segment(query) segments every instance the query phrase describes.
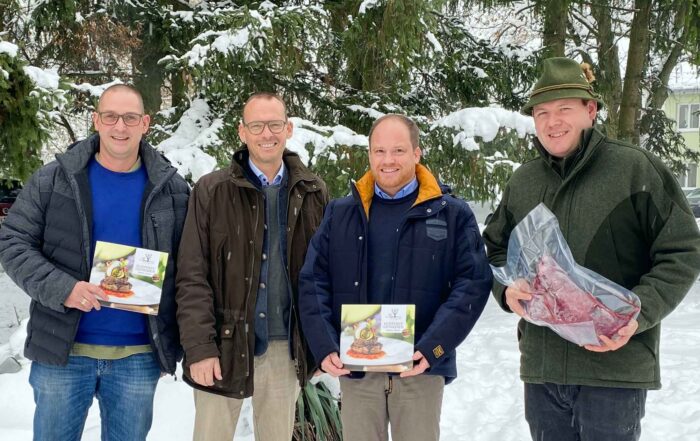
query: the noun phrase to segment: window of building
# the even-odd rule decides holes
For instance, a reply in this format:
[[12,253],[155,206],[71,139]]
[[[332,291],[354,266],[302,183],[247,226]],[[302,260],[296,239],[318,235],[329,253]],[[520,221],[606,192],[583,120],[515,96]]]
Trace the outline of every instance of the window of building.
[[680,104],[678,110],[678,128],[682,130],[683,129],[696,129],[700,128],[700,104]]

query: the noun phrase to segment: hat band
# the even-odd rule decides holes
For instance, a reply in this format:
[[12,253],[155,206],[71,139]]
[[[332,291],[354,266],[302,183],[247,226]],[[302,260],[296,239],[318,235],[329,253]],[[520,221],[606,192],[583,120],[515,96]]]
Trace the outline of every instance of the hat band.
[[543,87],[532,92],[530,96],[531,98],[541,93],[546,92],[551,90],[568,89],[579,89],[588,91],[592,93],[592,86],[586,86],[576,83],[570,83],[568,84],[558,84],[556,85]]

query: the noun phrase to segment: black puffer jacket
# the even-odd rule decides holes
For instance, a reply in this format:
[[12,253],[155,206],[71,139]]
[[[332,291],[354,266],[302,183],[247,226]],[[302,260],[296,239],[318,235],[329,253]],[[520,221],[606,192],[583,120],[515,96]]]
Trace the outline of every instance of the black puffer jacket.
[[[0,262],[14,282],[32,298],[24,353],[27,358],[51,365],[66,365],[82,312],[76,309],[66,308],[62,305],[77,282],[89,280],[90,266],[92,211],[89,185],[86,168],[90,160],[99,149],[99,135],[95,135],[72,146],[67,152],[57,155],[56,160],[43,167],[32,176],[17,199],[0,231]],[[149,336],[163,372],[174,373],[176,364],[182,354],[175,315],[176,310],[174,277],[180,237],[186,213],[189,187],[167,160],[147,143],[142,141],[140,148],[140,156],[147,171],[148,179],[142,203],[142,241],[144,247],[170,253],[158,316],[149,316]]]

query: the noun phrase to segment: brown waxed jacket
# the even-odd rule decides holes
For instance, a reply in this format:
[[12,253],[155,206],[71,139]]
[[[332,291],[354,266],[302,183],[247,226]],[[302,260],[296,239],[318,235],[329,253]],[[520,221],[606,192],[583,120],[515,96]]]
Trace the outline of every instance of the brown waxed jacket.
[[[190,200],[179,252],[180,263],[177,276],[177,317],[182,345],[185,351],[184,378],[187,383],[198,389],[235,398],[244,398],[253,395],[253,375],[255,338],[254,316],[262,258],[265,221],[265,207],[262,193],[246,178],[243,166],[248,160],[248,150],[244,148],[235,153],[230,168],[205,175],[195,185]],[[316,368],[299,325],[298,300],[298,274],[304,262],[308,243],[321,222],[328,197],[325,183],[305,167],[297,154],[285,149],[283,159],[288,172],[287,235],[287,257],[289,281],[292,287],[290,342],[291,355],[295,362],[300,383],[303,386]],[[190,364],[212,357],[220,357],[222,380],[214,380],[214,386],[207,387],[196,384],[189,375]]]

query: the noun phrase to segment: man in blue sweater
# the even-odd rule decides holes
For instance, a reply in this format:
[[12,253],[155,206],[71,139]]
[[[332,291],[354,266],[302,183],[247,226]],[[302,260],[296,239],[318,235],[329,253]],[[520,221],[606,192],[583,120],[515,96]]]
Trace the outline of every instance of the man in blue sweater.
[[[24,356],[33,360],[30,377],[35,399],[34,440],[79,440],[94,396],[98,399],[102,421],[102,439],[132,441],[145,439],[151,425],[154,391],[162,372],[173,374],[181,354],[175,317],[174,281],[175,259],[186,211],[189,188],[170,163],[142,139],[149,126],[149,116],[145,115],[141,96],[137,90],[127,85],[115,85],[105,90],[93,115],[93,123],[98,133],[71,146],[32,176],[12,208],[0,233],[0,260],[10,276],[32,299]],[[99,287],[88,282],[96,241],[104,241],[168,252],[169,256],[158,315],[154,316],[101,307],[99,301],[109,299]]]
[[[448,194],[448,189],[440,185],[428,169],[420,164],[419,129],[411,119],[400,115],[386,115],[376,120],[369,134],[369,154],[370,170],[352,187],[352,195],[331,202],[325,212],[323,221],[311,242],[300,278],[300,306],[302,327],[314,356],[323,371],[340,378],[342,397],[341,415],[344,441],[387,440],[389,424],[393,439],[405,441],[439,440],[439,423],[444,385],[456,377],[456,347],[465,339],[483,310],[489,294],[492,277],[475,218],[466,203]],[[351,374],[339,359],[340,310],[343,304],[416,304],[414,368],[397,376],[383,373]]]

